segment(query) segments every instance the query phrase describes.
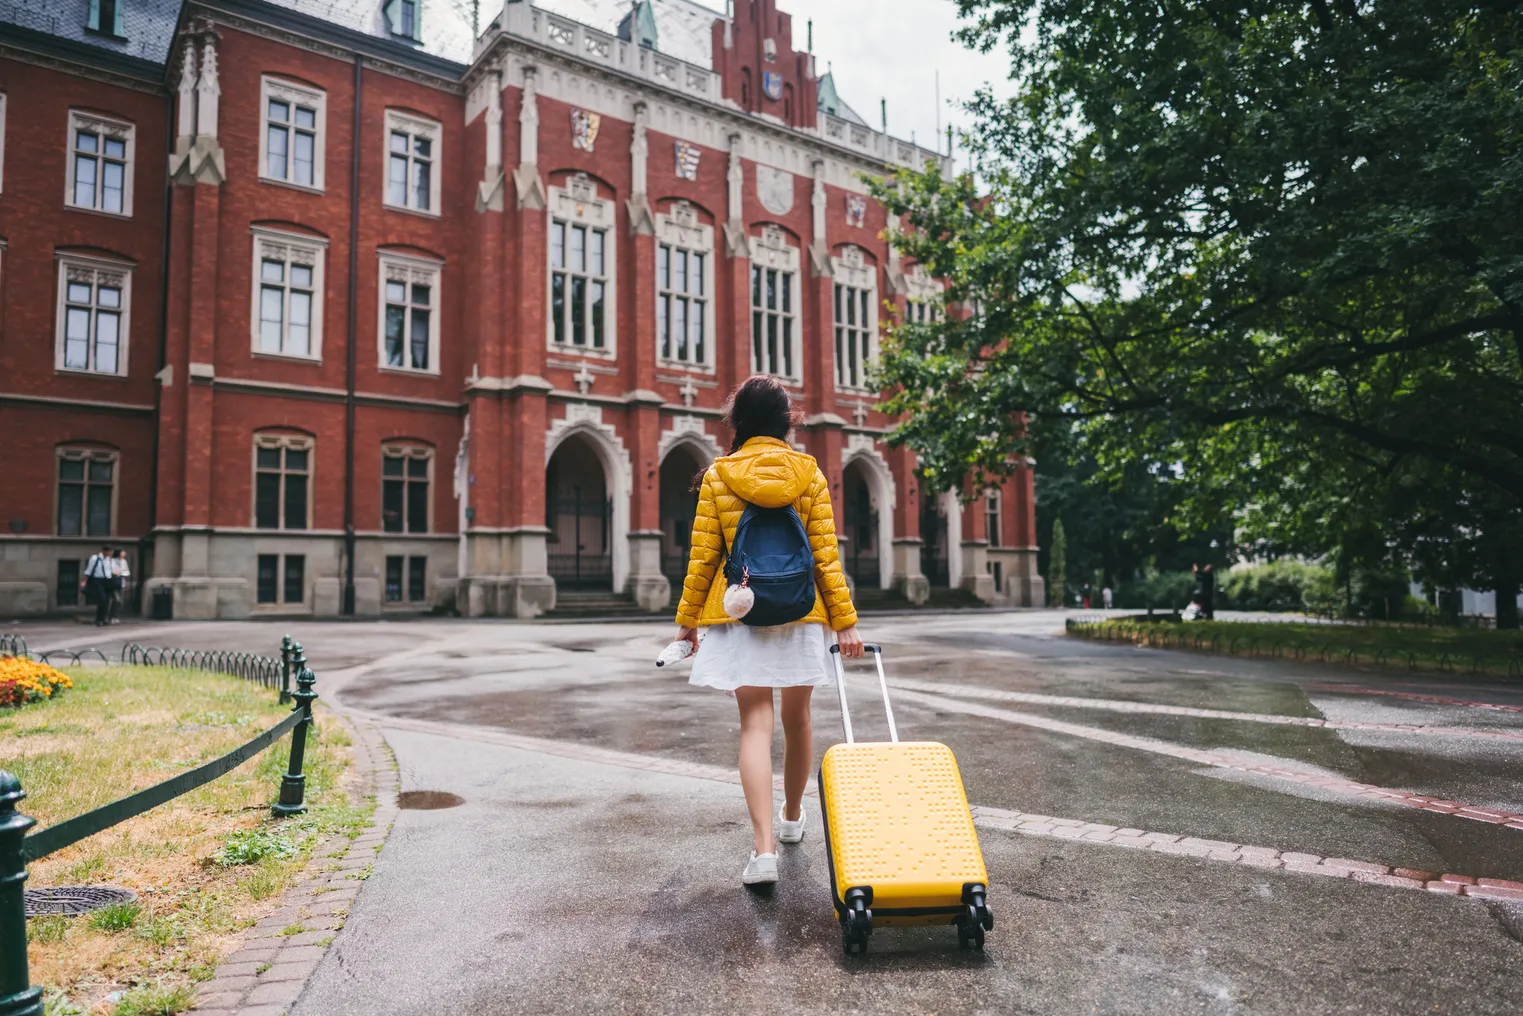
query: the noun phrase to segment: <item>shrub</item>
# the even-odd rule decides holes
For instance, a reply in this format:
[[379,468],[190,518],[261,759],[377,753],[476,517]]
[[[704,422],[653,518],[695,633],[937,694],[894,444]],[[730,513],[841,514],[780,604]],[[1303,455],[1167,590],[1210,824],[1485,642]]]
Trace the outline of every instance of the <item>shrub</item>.
[[1281,612],[1313,610],[1324,612],[1335,591],[1333,575],[1328,568],[1292,560],[1280,560],[1268,564],[1229,571],[1221,584],[1221,593],[1226,603],[1234,610]]
[[1120,584],[1116,592],[1115,606],[1131,609],[1143,609],[1152,608],[1165,611],[1182,608],[1188,604],[1191,592],[1196,584],[1193,574],[1189,572],[1164,572],[1150,571],[1140,578]]
[[213,856],[214,862],[225,867],[253,864],[268,856],[286,858],[294,855],[299,847],[290,838],[265,829],[235,831],[229,839]]

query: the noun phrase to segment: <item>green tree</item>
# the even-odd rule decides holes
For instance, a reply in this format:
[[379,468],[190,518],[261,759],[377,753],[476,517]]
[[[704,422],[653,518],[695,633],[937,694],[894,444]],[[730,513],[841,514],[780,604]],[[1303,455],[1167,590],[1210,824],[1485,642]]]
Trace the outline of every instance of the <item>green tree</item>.
[[[1442,471],[1450,482],[1383,501],[1344,495],[1340,540],[1364,554],[1400,551],[1381,531],[1398,520],[1456,514],[1444,499],[1461,488],[1496,510],[1469,520],[1474,542],[1499,558],[1523,504],[1523,22],[1514,3],[1411,0],[1224,6],[1205,0],[1152,5],[1095,0],[959,0],[968,45],[1010,49],[1016,98],[978,97],[970,145],[983,168],[981,181],[909,174],[877,189],[901,223],[900,250],[949,282],[947,300],[973,310],[895,329],[885,349],[880,380],[898,391],[890,408],[909,416],[896,437],[915,448],[931,482],[948,488],[964,474],[1000,473],[1046,421],[1072,421],[1100,466],[1116,477],[1128,462],[1170,471],[1191,486],[1175,520],[1186,529],[1215,528],[1250,505],[1283,505],[1293,518],[1306,504],[1331,505],[1357,476],[1400,478]],[[1339,480],[1310,492],[1294,483]],[[1315,459],[1316,469],[1275,470]]]
[[1066,586],[1067,543],[1061,518],[1053,521],[1047,581],[1049,603],[1054,606],[1062,607],[1067,605]]

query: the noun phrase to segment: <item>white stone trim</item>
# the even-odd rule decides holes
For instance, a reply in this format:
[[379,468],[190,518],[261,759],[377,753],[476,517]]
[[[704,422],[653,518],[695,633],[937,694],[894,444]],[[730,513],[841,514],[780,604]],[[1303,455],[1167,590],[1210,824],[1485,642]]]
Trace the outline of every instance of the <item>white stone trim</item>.
[[[377,302],[377,363],[380,370],[437,376],[440,372],[441,340],[441,321],[443,314],[442,280],[443,262],[381,249],[378,253]],[[404,327],[403,365],[391,365],[386,362],[386,313],[387,299],[386,286],[389,281],[402,282],[409,286],[418,283],[430,286],[428,368],[415,368],[408,365],[408,348],[406,332]]]
[[[845,468],[859,461],[867,472],[877,504],[879,520],[877,537],[879,559],[880,587],[884,589],[892,588],[894,576],[894,516],[897,509],[897,486],[891,469],[886,459],[878,449],[874,437],[868,433],[855,432],[847,434],[842,456],[843,483]],[[838,510],[844,511],[844,492]]]
[[610,537],[612,546],[613,590],[620,593],[625,589],[630,569],[628,538],[630,527],[630,503],[633,485],[631,460],[627,449],[613,426],[603,422],[601,406],[584,402],[566,403],[565,417],[551,421],[545,437],[545,465],[547,469],[555,452],[565,440],[575,435],[585,436],[597,454],[603,467],[612,508],[612,530]]
[[[568,178],[564,187],[550,186],[547,192],[545,262],[546,349],[554,352],[613,360],[617,355],[618,306],[617,283],[619,268],[617,249],[617,217],[615,200],[599,197],[597,184],[579,172]],[[590,345],[579,347],[571,343],[569,325],[566,343],[556,343],[552,293],[554,269],[550,264],[552,248],[550,237],[556,219],[567,224],[569,250],[570,227],[579,225],[604,231],[604,269],[601,278],[605,287],[604,344],[600,350]],[[570,277],[570,267],[563,269]],[[590,270],[583,274],[593,278]]]
[[[135,125],[128,121],[71,108],[68,116],[65,142],[66,164],[64,205],[69,208],[117,218],[131,218],[133,213],[133,201],[135,174]],[[122,193],[122,206],[120,211],[109,211],[97,206],[76,204],[74,200],[76,167],[75,136],[77,130],[88,130],[100,134],[102,149],[107,138],[124,142],[125,147]],[[96,204],[103,198],[103,168],[104,152],[97,152]]]
[[[253,243],[250,280],[251,315],[250,320],[251,351],[257,356],[276,356],[306,361],[322,361],[323,322],[326,308],[325,291],[325,257],[328,244],[327,239],[260,227],[250,227]],[[284,316],[281,350],[276,351],[260,349],[260,313],[262,262],[267,258],[287,264],[286,287],[289,293],[289,267],[294,264],[313,268],[313,301],[310,348],[307,354],[286,352],[286,343],[289,333],[289,302]]]
[[[716,240],[714,227],[698,220],[696,211],[688,201],[679,200],[669,206],[669,211],[654,216],[658,260],[660,244],[704,254],[703,298],[706,305],[704,336],[704,357],[698,361],[661,357],[661,335],[656,336],[657,364],[664,368],[713,374],[716,369],[716,323],[718,302],[715,287]],[[656,300],[659,305],[661,297],[658,277]]]
[[661,432],[658,443],[657,456],[658,465],[677,447],[685,447],[695,452],[700,464],[706,467],[725,453],[719,443],[707,430],[704,420],[697,416],[683,414],[672,417],[670,427]]
[[947,523],[948,584],[951,589],[960,588],[962,583],[962,552],[961,547],[963,538],[962,515],[962,506],[956,491],[948,491],[939,495],[942,510],[946,515]]
[[[867,359],[861,366],[858,384],[853,385],[843,379],[843,368],[838,356],[834,359],[836,368],[834,380],[836,390],[861,393],[872,391],[866,383],[867,367],[877,359],[879,347],[879,323],[878,314],[879,292],[877,267],[867,261],[861,248],[849,243],[830,260],[834,285],[854,287],[868,292],[867,309],[868,321],[854,328],[867,331],[869,345]],[[834,349],[835,328],[847,326],[835,319],[836,307],[834,286],[831,295],[832,331],[829,339]]]
[[[386,108],[382,138],[382,198],[384,207],[435,218],[441,215],[441,183],[443,172],[443,125],[432,119],[398,109]],[[411,138],[423,137],[431,142],[429,208],[419,208],[415,205],[410,172],[414,156],[411,150]],[[393,131],[403,132],[409,136],[409,149],[407,156],[409,171],[404,188],[404,202],[395,204],[390,197],[391,137]]]
[[[257,120],[259,136],[258,177],[261,181],[321,194],[325,188],[326,114],[326,95],[324,91],[270,76],[262,76]],[[313,181],[311,185],[299,183],[289,177],[283,178],[268,175],[268,106],[271,98],[291,103],[293,107],[299,103],[313,108],[315,115],[313,166]],[[294,166],[293,146],[288,144],[288,157]]]
[[[133,266],[119,262],[71,254],[58,254],[55,320],[55,369],[60,372],[79,373],[125,377],[128,373],[131,325],[132,281]],[[68,283],[72,280],[91,284],[91,314],[86,367],[67,367],[66,362]],[[96,361],[95,338],[99,305],[98,287],[102,285],[119,288],[121,292],[121,306],[114,309],[118,316],[116,369],[112,371],[98,370],[94,365]]]

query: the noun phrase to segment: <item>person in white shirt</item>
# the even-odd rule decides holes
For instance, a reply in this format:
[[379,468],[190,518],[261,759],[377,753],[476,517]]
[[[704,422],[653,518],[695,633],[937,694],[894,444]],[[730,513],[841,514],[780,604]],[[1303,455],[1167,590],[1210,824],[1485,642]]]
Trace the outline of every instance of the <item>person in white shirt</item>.
[[87,596],[96,608],[95,625],[100,626],[107,626],[111,597],[111,588],[114,583],[115,571],[111,546],[105,545],[99,552],[88,559],[81,587],[87,591]]
[[1104,609],[1108,610],[1112,609],[1113,601],[1113,591],[1108,585],[1102,589],[1102,601]]
[[125,549],[117,549],[115,557],[111,560],[113,575],[111,582],[111,597],[108,618],[110,624],[120,624],[120,610],[128,579],[131,575]]

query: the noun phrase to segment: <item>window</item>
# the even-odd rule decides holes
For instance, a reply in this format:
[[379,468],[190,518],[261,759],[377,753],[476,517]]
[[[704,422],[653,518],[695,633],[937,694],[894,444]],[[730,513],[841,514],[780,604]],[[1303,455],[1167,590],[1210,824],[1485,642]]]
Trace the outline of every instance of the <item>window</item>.
[[397,603],[405,601],[416,603],[426,601],[426,572],[427,558],[423,556],[387,556],[386,561],[386,573],[385,592],[386,602]]
[[126,374],[131,269],[119,264],[60,256],[55,365],[58,369],[117,375]]
[[394,36],[421,43],[421,0],[387,0],[383,7],[383,12],[386,19],[389,32]]
[[78,111],[70,111],[69,124],[66,206],[124,216],[132,215],[133,160],[135,129],[131,124]]
[[713,285],[713,228],[697,223],[696,212],[685,202],[677,202],[670,215],[657,215],[657,339],[660,361],[669,365],[700,368],[709,365],[714,324],[711,300]]
[[379,362],[383,367],[434,373],[439,373],[440,296],[439,287],[440,263],[383,252],[380,256]]
[[254,229],[252,333],[253,349],[256,353],[314,359],[321,357],[322,304],[326,240],[266,230]]
[[908,320],[912,323],[921,324],[934,323],[940,319],[940,308],[934,303],[927,299],[911,299],[908,304]]
[[254,512],[256,529],[272,529],[304,530],[309,528],[313,444],[310,438],[278,435],[255,435],[255,475]]
[[906,272],[904,277],[907,294],[906,321],[913,324],[926,324],[938,322],[942,315],[943,289],[937,281],[930,277],[923,266],[918,264],[913,266]]
[[426,533],[430,531],[429,518],[430,501],[429,496],[432,450],[427,448],[400,446],[383,448],[383,471],[382,529],[387,532]]
[[850,245],[844,248],[840,256],[832,258],[832,269],[835,280],[833,307],[836,382],[837,388],[862,390],[868,386],[868,369],[876,353],[876,268],[865,262],[861,248]]
[[259,554],[257,560],[256,599],[258,604],[267,605],[280,603],[291,604],[302,604],[305,600],[305,556],[297,554]]
[[781,230],[774,226],[768,226],[761,237],[752,237],[751,295],[753,371],[796,381],[801,379],[801,356],[797,347],[798,334],[797,277],[799,262],[798,249],[788,246]]
[[89,10],[87,22],[87,28],[92,31],[115,36],[119,38],[125,38],[125,30],[124,17],[126,0],[89,0]]
[[265,179],[321,191],[324,186],[324,142],[326,97],[324,92],[267,77],[262,79],[261,96],[263,127],[260,137],[260,176]]
[[97,449],[59,448],[58,453],[57,517],[56,534],[60,536],[110,536],[113,531],[115,480],[115,469],[118,459],[117,452]]
[[835,353],[837,386],[844,388],[860,388],[865,385],[867,364],[870,358],[869,291],[837,283],[834,288]]
[[989,490],[986,495],[986,530],[988,546],[992,548],[1001,547],[1001,493],[996,490]]
[[440,175],[438,161],[442,129],[440,124],[393,110],[386,110],[386,157],[387,175],[384,201],[387,206],[438,215],[440,200]]
[[551,188],[549,334],[551,349],[611,355],[614,349],[614,300],[613,265],[614,261],[613,202],[599,199],[591,181],[581,174],[569,179],[567,189]]
[[77,559],[58,559],[57,564],[56,605],[60,607],[79,605],[81,561]]

